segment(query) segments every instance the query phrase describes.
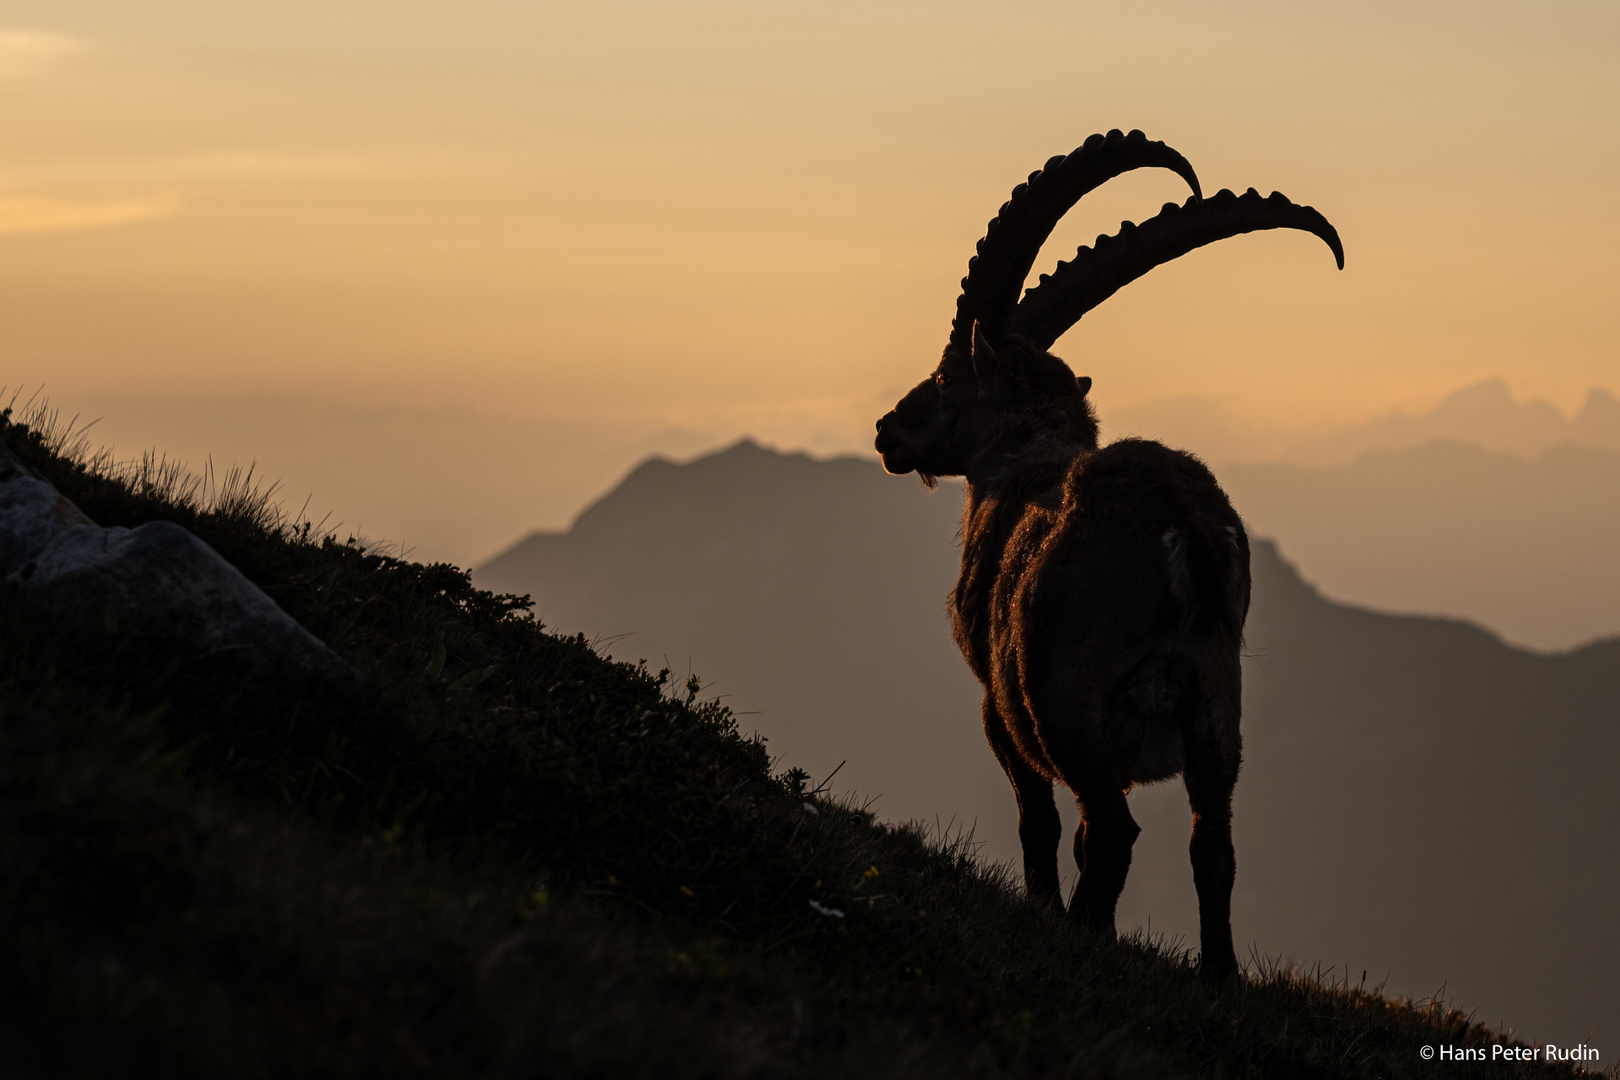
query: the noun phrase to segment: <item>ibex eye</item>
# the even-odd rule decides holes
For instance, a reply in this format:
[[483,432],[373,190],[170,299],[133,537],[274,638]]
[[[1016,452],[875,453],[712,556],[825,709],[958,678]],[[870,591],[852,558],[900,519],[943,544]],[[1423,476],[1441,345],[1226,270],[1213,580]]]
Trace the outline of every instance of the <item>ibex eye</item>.
[[950,377],[943,371],[939,371],[934,374],[933,379],[937,386],[942,389],[948,386],[951,381]]

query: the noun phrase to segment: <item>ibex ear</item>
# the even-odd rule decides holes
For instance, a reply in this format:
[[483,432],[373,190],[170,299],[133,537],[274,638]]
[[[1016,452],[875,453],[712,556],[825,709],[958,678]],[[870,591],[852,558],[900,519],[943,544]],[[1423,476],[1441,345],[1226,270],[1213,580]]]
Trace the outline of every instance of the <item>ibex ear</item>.
[[1088,376],[1077,376],[1076,381],[1080,396],[1083,398],[1088,394],[1092,384],[1092,379]]
[[984,377],[997,362],[996,354],[982,331],[981,324],[976,320],[974,324],[971,358],[976,380],[982,383]]

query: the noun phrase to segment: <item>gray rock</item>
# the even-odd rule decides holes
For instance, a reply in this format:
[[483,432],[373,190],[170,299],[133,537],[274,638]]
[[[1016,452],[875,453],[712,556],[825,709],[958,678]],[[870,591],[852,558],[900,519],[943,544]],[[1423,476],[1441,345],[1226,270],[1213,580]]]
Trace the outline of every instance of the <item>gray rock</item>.
[[113,628],[164,640],[181,659],[219,659],[232,662],[245,673],[294,689],[293,684],[328,683],[351,687],[359,681],[357,673],[202,540],[177,524],[157,520],[134,528],[100,527],[0,442],[0,579],[38,607],[80,629]]

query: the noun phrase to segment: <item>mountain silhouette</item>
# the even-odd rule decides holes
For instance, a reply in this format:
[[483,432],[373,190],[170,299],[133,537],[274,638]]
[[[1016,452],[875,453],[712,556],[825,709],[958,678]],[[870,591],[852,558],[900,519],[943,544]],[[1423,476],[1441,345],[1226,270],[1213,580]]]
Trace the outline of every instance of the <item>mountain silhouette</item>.
[[[1382,614],[1325,600],[1267,541],[1257,541],[1245,677],[1245,769],[1237,789],[1235,935],[1262,955],[1333,967],[1423,997],[1443,989],[1449,1000],[1539,1040],[1620,1047],[1610,985],[1620,952],[1611,901],[1620,885],[1620,791],[1611,780],[1620,761],[1620,639],[1549,657],[1517,649],[1466,621]],[[947,484],[931,494],[867,461],[780,454],[746,441],[686,464],[650,459],[582,513],[567,533],[534,533],[474,572],[480,587],[530,593],[549,627],[610,642],[614,656],[701,674],[784,761],[824,777],[845,761],[832,786],[870,799],[881,816],[972,828],[986,858],[1013,859],[1017,850],[1012,794],[978,731],[978,688],[951,642],[943,604],[954,577],[961,487]],[[1196,941],[1185,795],[1174,781],[1133,792],[1132,809],[1143,828],[1119,923]]]
[[1620,631],[1620,559],[1616,559],[1614,537],[1620,534],[1620,401],[1603,389],[1593,389],[1573,419],[1546,401],[1517,401],[1501,379],[1460,389],[1423,416],[1392,414],[1350,429],[1290,441],[1199,399],[1167,399],[1102,419],[1113,435],[1142,433],[1207,454],[1253,533],[1278,539],[1328,596],[1392,611],[1453,616],[1482,622],[1515,643],[1539,650],[1561,650]]
[[1530,460],[1454,442],[1434,442],[1398,451],[1374,451],[1348,464],[1310,469],[1281,464],[1227,465],[1218,474],[1253,533],[1278,538],[1330,595],[1389,610],[1457,615],[1481,621],[1512,641],[1540,649],[1560,649],[1620,631],[1620,559],[1616,559],[1616,537],[1620,535],[1620,453],[1571,444],[1559,445]]
[[1325,433],[1296,440],[1288,449],[1284,459],[1303,465],[1330,464],[1346,461],[1372,451],[1399,450],[1441,440],[1460,442],[1495,453],[1531,458],[1567,442],[1620,452],[1620,403],[1606,390],[1593,387],[1575,418],[1569,418],[1556,406],[1543,400],[1516,401],[1505,380],[1498,377],[1455,390],[1428,412],[1417,416],[1394,412],[1343,431]]
[[1571,444],[1620,453],[1620,399],[1604,388],[1592,387],[1573,418],[1546,400],[1515,400],[1505,380],[1497,377],[1457,389],[1424,414],[1393,412],[1346,427],[1302,434],[1292,433],[1234,413],[1219,401],[1195,396],[1175,396],[1151,399],[1103,413],[1103,429],[1113,438],[1139,433],[1198,451],[1216,464],[1274,462],[1309,468],[1342,465],[1369,453],[1405,450],[1438,441],[1457,442],[1497,454],[1534,458],[1560,445]]

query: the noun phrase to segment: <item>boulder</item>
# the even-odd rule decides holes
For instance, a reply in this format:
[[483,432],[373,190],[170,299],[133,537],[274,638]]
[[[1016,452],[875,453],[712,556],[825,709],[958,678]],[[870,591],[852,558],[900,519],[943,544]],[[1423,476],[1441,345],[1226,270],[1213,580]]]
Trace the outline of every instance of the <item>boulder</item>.
[[278,689],[301,690],[322,684],[353,688],[360,680],[356,672],[206,543],[176,523],[156,520],[133,528],[102,528],[0,442],[0,579],[36,607],[80,630],[139,634],[179,660],[220,661],[254,679],[274,683]]

